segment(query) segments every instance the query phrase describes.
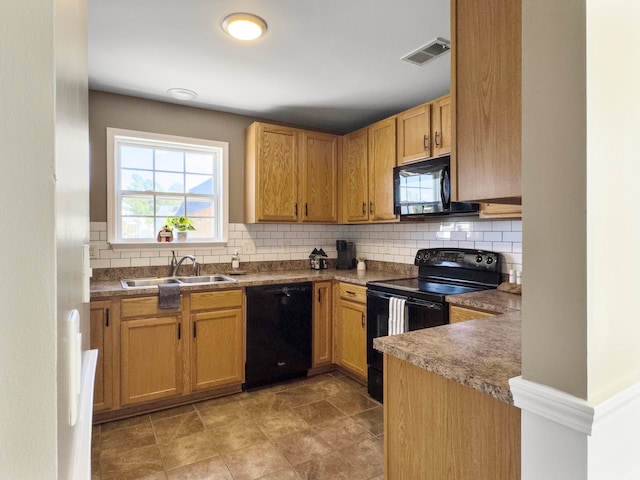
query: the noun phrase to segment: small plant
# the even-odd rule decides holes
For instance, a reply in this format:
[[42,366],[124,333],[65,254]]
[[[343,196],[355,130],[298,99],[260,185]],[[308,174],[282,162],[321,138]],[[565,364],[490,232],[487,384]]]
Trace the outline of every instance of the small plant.
[[168,217],[166,223],[166,227],[171,228],[176,228],[177,230],[182,232],[187,231],[193,231],[196,229],[193,225],[193,221],[189,218],[185,216],[175,216],[173,217]]

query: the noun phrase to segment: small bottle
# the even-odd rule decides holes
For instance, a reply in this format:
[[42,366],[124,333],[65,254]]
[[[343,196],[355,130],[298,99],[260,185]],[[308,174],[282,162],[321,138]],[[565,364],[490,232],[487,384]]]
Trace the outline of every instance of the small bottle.
[[516,273],[515,269],[510,269],[509,272],[509,283],[514,284],[516,283]]
[[516,273],[516,283],[517,285],[521,285],[522,283],[522,272],[521,270],[517,270]]
[[239,255],[237,249],[233,254],[231,262],[231,266],[233,270],[238,270],[239,268],[240,263],[239,262]]

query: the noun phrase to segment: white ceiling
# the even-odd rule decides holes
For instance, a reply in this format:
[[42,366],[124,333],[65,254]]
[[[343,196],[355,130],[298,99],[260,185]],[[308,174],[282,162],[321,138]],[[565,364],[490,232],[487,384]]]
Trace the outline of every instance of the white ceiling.
[[[450,85],[450,54],[443,55],[420,67],[399,59],[439,36],[450,41],[449,0],[89,0],[89,84],[92,89],[242,114],[344,133],[447,93]],[[269,29],[264,38],[245,44],[226,35],[219,26],[223,18],[232,12],[250,12],[266,20]],[[180,101],[168,97],[166,90],[174,86],[198,92],[196,100]]]

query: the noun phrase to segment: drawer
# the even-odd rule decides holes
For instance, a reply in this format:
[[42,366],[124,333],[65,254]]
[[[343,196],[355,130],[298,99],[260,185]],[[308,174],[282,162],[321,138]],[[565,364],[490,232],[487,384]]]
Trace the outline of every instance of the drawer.
[[450,323],[456,323],[476,319],[493,316],[497,315],[496,314],[479,310],[472,309],[453,305],[450,305],[449,309]]
[[229,308],[240,308],[243,304],[243,289],[236,289],[232,290],[226,290],[206,292],[191,293],[191,311]]
[[344,299],[349,300],[360,303],[366,304],[366,287],[341,282],[339,285],[339,296]]
[[[168,314],[173,314],[181,312],[182,308],[172,309],[158,309],[158,296],[151,296],[149,297],[129,298],[121,300],[121,317],[126,318],[161,315]],[[181,295],[181,304],[184,299],[183,295]]]

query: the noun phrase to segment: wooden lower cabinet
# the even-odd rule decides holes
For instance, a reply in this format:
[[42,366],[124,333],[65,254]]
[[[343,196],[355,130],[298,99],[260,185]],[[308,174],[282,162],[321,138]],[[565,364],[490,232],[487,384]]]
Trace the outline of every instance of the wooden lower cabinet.
[[449,305],[449,323],[456,323],[469,320],[493,316],[495,316],[494,313],[452,305]]
[[325,365],[329,365],[333,362],[332,347],[332,281],[314,282],[313,326],[312,367],[315,368]]
[[354,285],[339,283],[337,287],[337,298],[334,322],[334,362],[365,381],[367,377],[366,340],[366,288]]
[[193,391],[204,390],[236,383],[241,384],[244,380],[244,336],[243,294],[241,290],[219,292],[195,293],[191,296],[192,312],[203,309],[197,313],[191,313],[191,386]]
[[120,347],[121,351],[120,370],[121,405],[124,406],[142,403],[174,396],[181,394],[183,389],[183,347],[181,314],[163,317],[145,318],[122,321],[120,331]]
[[94,388],[93,407],[95,412],[105,411],[111,409],[113,404],[113,323],[111,320],[112,306],[110,301],[98,301],[90,303],[90,349],[94,349],[98,350],[98,356],[96,368]]
[[384,478],[396,480],[441,480],[445,479],[466,480],[519,480],[521,443],[520,428],[520,410],[512,405],[386,354],[384,362]]

